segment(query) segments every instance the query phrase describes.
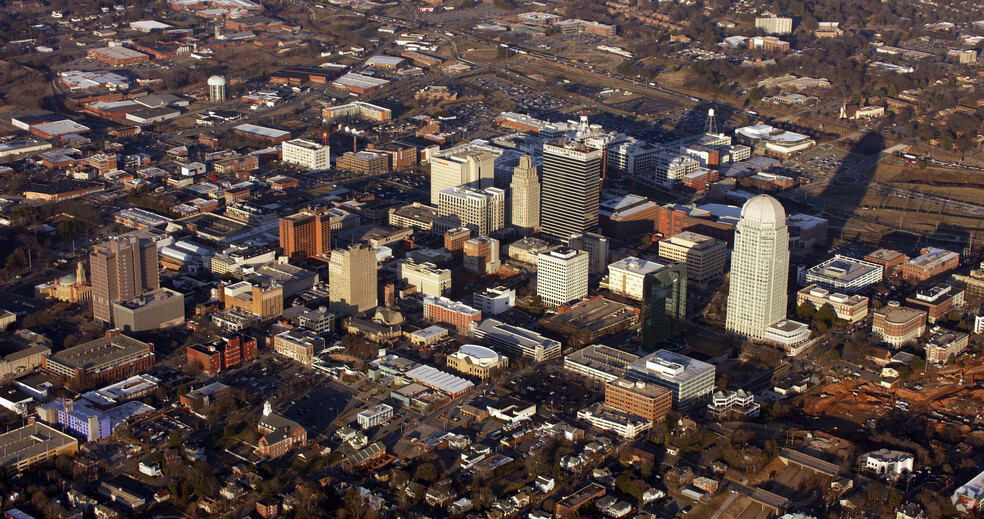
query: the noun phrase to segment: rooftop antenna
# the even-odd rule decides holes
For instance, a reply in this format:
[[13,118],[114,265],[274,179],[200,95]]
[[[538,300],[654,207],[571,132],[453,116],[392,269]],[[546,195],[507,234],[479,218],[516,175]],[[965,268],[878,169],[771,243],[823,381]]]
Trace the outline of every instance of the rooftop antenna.
[[705,124],[705,134],[712,134],[716,135],[718,134],[716,122],[715,117],[715,112],[713,108],[709,108],[707,120]]

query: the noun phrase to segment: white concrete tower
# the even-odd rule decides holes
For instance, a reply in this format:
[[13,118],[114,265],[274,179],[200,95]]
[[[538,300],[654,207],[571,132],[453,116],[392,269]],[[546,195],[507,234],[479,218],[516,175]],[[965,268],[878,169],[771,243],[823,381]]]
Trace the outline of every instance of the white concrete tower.
[[777,200],[767,195],[759,195],[750,199],[743,207],[736,229],[731,269],[726,321],[726,328],[742,336],[757,339],[763,339],[767,327],[784,319],[787,313],[787,288],[789,268],[789,237],[784,209]]

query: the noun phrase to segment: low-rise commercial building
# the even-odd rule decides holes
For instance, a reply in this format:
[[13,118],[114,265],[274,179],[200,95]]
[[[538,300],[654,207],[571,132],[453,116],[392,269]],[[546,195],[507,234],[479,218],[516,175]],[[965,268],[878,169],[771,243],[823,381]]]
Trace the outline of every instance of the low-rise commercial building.
[[474,384],[472,382],[462,378],[439,370],[430,366],[417,366],[404,374],[410,380],[435,390],[440,391],[454,397],[459,396],[474,388]]
[[919,256],[908,261],[902,264],[902,274],[905,280],[920,282],[952,270],[959,266],[960,255],[957,253],[937,248],[929,247],[921,250]]
[[923,310],[927,313],[927,319],[929,323],[934,323],[954,309],[963,306],[964,302],[964,290],[948,284],[938,284],[929,288],[917,290],[914,297],[907,298],[906,302],[908,306],[918,309]]
[[564,369],[577,374],[591,379],[600,380],[607,383],[622,377],[629,365],[639,360],[639,356],[603,345],[590,345],[564,356]]
[[512,355],[528,357],[536,362],[542,362],[561,357],[561,342],[547,338],[533,331],[516,326],[503,323],[494,319],[486,319],[473,329],[473,335],[477,338],[486,341],[493,346]]
[[926,360],[927,363],[945,364],[952,358],[956,358],[957,355],[966,349],[969,343],[969,335],[965,333],[949,330],[938,327],[934,327],[931,331],[930,339],[925,346]]
[[653,422],[609,406],[602,402],[597,402],[577,412],[577,419],[589,423],[594,427],[606,431],[610,431],[625,439],[633,439],[645,431],[651,429]]
[[926,312],[901,306],[898,302],[892,301],[886,306],[873,311],[872,334],[881,341],[897,348],[907,343],[913,342],[926,332]]
[[514,306],[516,294],[514,290],[501,286],[487,288],[473,295],[473,303],[476,309],[480,310],[483,315],[498,315],[508,310]]
[[415,287],[417,291],[425,296],[442,297],[452,287],[452,278],[450,269],[442,269],[431,263],[417,263],[411,259],[398,261],[397,266],[397,274],[400,279]]
[[904,263],[908,262],[910,258],[906,255],[898,251],[887,249],[879,249],[867,255],[862,259],[869,262],[883,266],[883,276],[886,278],[893,273],[899,270]]
[[672,392],[666,387],[639,379],[622,377],[608,382],[605,386],[605,405],[652,422],[661,421],[671,409],[673,399]]
[[808,325],[789,319],[784,319],[768,326],[765,330],[763,338],[765,341],[776,345],[782,347],[788,356],[796,356],[803,352],[811,333]]
[[883,278],[883,270],[881,265],[840,255],[837,256],[811,268],[804,275],[804,283],[809,284],[816,284],[824,288],[834,291],[850,294],[879,283]]
[[192,390],[186,394],[178,396],[181,404],[192,409],[200,409],[208,406],[222,398],[232,394],[232,388],[220,382],[214,382]]
[[12,473],[20,473],[32,465],[52,459],[59,455],[73,456],[78,450],[78,440],[39,422],[35,422],[10,431],[0,435],[0,466]]
[[830,305],[834,310],[838,318],[843,319],[851,323],[857,322],[865,318],[868,314],[869,298],[855,294],[851,295],[832,292],[815,284],[811,284],[797,292],[797,306],[808,302],[818,310],[825,305]]
[[189,346],[186,351],[187,361],[197,366],[207,374],[214,375],[224,369],[230,369],[238,366],[245,362],[255,359],[257,355],[257,342],[254,337],[238,334],[206,344],[197,344]]
[[863,456],[864,464],[865,468],[872,471],[879,476],[884,476],[891,480],[895,480],[902,475],[913,472],[915,456],[911,453],[886,449],[869,452]]
[[390,158],[386,154],[369,151],[360,151],[356,152],[346,152],[336,159],[336,169],[340,171],[345,171],[361,175],[377,175],[389,171]]
[[360,427],[367,429],[383,424],[392,419],[394,410],[391,406],[384,404],[379,404],[362,411],[357,414],[357,421]]
[[755,417],[759,415],[761,405],[755,401],[754,395],[741,389],[740,390],[727,392],[718,391],[713,394],[711,403],[709,403],[707,409],[708,415],[711,419],[718,420]]
[[501,398],[497,403],[487,405],[487,411],[491,417],[511,423],[518,422],[532,418],[536,413],[536,404],[511,395]]
[[185,323],[185,316],[184,297],[181,293],[165,288],[160,288],[131,299],[112,303],[114,324],[126,332],[140,332],[180,326]]
[[117,330],[108,332],[106,337],[101,338],[45,356],[42,362],[42,369],[50,373],[64,377],[83,387],[116,382],[150,368],[155,362],[154,346],[120,334]]
[[415,201],[414,203],[389,209],[388,222],[390,226],[405,228],[412,228],[424,231],[429,231],[433,229],[434,223],[439,217],[439,213],[437,208],[431,207]]
[[324,348],[325,340],[315,332],[304,328],[296,328],[275,335],[273,339],[273,348],[276,353],[306,365],[313,364],[315,356],[321,352]]
[[426,296],[423,302],[423,318],[431,322],[440,323],[446,323],[453,326],[460,332],[467,333],[474,323],[481,321],[482,315],[480,311],[462,303],[458,302],[442,297]]
[[673,391],[673,404],[675,408],[684,410],[707,400],[713,390],[715,377],[715,366],[710,364],[665,350],[660,350],[641,358],[627,366],[627,373],[637,378],[657,384]]

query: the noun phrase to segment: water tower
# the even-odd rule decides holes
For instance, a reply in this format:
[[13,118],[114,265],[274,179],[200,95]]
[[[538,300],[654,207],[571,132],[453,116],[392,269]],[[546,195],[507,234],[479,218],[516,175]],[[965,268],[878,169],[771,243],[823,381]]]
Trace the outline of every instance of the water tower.
[[210,77],[207,82],[209,89],[209,100],[212,102],[224,102],[226,99],[226,87],[227,83],[226,79],[222,76],[215,75]]

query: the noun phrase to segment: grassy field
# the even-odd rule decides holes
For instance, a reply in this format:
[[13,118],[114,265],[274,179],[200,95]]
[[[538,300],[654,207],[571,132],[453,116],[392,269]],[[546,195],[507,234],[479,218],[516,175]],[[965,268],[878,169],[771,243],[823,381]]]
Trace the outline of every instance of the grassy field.
[[929,168],[921,170],[914,166],[886,163],[878,166],[873,175],[873,180],[906,189],[960,201],[978,204],[984,204],[984,174],[972,171],[935,168]]

